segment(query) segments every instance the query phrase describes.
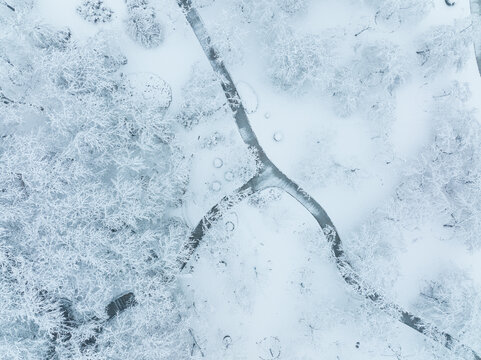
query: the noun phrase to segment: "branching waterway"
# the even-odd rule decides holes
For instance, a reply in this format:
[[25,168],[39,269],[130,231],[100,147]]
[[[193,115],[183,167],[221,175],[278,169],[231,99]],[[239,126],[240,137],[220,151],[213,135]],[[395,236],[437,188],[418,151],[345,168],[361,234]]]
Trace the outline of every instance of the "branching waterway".
[[197,10],[192,4],[192,0],[177,0],[177,1],[220,82],[241,136],[245,144],[257,152],[259,164],[259,172],[245,184],[230,194],[221,199],[200,221],[193,231],[184,247],[184,254],[179,261],[181,269],[183,269],[200,244],[203,238],[212,225],[222,217],[223,212],[259,191],[272,187],[278,188],[286,192],[299,202],[317,221],[330,245],[337,267],[344,281],[358,293],[375,303],[377,307],[411,328],[441,344],[452,351],[468,360],[481,360],[480,356],[470,348],[440,329],[403,309],[398,305],[390,302],[379,292],[374,289],[357,274],[344,253],[342,241],[334,225],[326,212],[320,204],[277,168],[267,156],[261,146],[250,124],[248,116],[233,80],[224,63],[221,56],[215,47]]

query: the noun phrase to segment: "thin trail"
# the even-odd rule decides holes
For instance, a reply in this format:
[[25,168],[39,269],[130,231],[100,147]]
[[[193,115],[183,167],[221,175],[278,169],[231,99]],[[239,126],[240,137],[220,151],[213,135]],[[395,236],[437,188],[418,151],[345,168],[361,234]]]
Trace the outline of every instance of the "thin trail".
[[184,256],[178,261],[182,271],[191,257],[199,246],[204,236],[214,223],[220,219],[224,211],[236,205],[246,198],[264,189],[273,187],[282,189],[299,202],[317,221],[330,245],[338,269],[344,281],[358,293],[375,304],[379,308],[407,326],[439,343],[467,360],[481,360],[480,356],[473,350],[448,334],[440,330],[435,326],[408,312],[398,305],[390,302],[360,277],[351,265],[344,252],[342,242],[332,221],[321,205],[300,187],[277,168],[267,156],[261,146],[251,126],[243,104],[233,80],[224,63],[219,53],[214,46],[203,22],[198,12],[190,0],[177,0],[177,1],[220,82],[242,139],[247,146],[256,150],[259,160],[259,173],[237,190],[221,199],[201,220],[193,231],[184,247]]

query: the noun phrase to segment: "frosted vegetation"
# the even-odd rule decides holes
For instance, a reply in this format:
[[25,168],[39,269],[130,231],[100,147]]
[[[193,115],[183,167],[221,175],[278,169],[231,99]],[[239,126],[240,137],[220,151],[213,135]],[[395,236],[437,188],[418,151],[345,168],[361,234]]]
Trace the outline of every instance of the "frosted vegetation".
[[127,33],[136,41],[141,45],[147,48],[154,48],[160,45],[163,40],[163,31],[162,26],[158,20],[154,9],[150,6],[146,0],[125,0],[127,6],[128,16],[126,23]]
[[111,21],[111,19],[113,12],[112,10],[104,5],[103,1],[99,0],[84,0],[81,5],[77,7],[77,12],[86,20],[90,22],[96,23],[101,22],[107,22]]
[[[448,349],[418,333],[398,336],[404,327],[344,284],[334,264],[331,234],[307,222],[308,213],[289,202],[285,183],[264,189],[265,153],[241,140],[233,118],[242,99],[224,96],[230,82],[213,73],[175,0],[76,1],[67,16],[72,28],[42,18],[41,7],[56,8],[46,0],[0,0],[0,359],[318,359],[319,354],[341,359],[477,359],[460,348]],[[481,247],[481,132],[477,103],[480,93],[472,45],[481,35],[478,22],[465,15],[433,21],[432,16],[442,5],[430,0],[389,0],[341,1],[360,18],[319,28],[316,11],[335,12],[327,1],[305,0],[192,0],[192,5],[199,8],[212,40],[234,78],[253,72],[258,80],[238,86],[260,141],[267,153],[287,167],[285,172],[311,192],[306,198],[327,199],[327,209],[350,208],[347,194],[361,192],[366,183],[385,182],[379,196],[339,228],[346,256],[357,275],[390,301],[398,303],[430,324],[424,333],[436,337],[440,330],[481,353],[481,281],[478,264]],[[424,115],[425,124],[403,123],[424,136],[408,155],[401,152],[394,134],[407,106],[402,97],[414,87],[422,96],[413,107]],[[266,137],[270,114],[262,112],[262,93],[281,109],[307,106],[308,111],[289,114],[285,134],[277,130]],[[260,309],[272,296],[286,311],[288,331],[258,333],[252,329],[264,328],[264,319],[246,320],[267,313],[273,302]],[[366,150],[349,149],[341,133],[352,125],[361,130],[355,136],[367,138]],[[187,254],[199,220],[218,202],[214,221],[203,224],[199,248]],[[264,249],[281,249],[284,237],[293,237],[289,247],[260,261]],[[269,293],[271,283],[293,286],[285,293]],[[283,257],[303,264],[289,273]],[[424,259],[439,250],[444,256],[442,263]],[[320,120],[305,129],[301,118],[306,115]],[[277,264],[283,271],[273,280],[269,276]],[[335,221],[354,214],[336,210]],[[342,325],[360,324],[351,334]],[[153,71],[171,61],[170,71]],[[293,242],[305,252],[292,249]]]
[[[2,34],[1,91],[2,96],[1,189],[0,199],[1,259],[2,342],[0,352],[3,359],[41,359],[53,345],[59,358],[91,358],[97,352],[94,346],[82,349],[81,344],[96,334],[94,318],[104,319],[106,305],[124,289],[133,289],[139,305],[127,321],[111,324],[111,329],[100,336],[97,344],[104,358],[125,358],[127,351],[145,359],[176,354],[185,336],[177,334],[183,319],[170,285],[164,282],[152,284],[153,278],[160,275],[167,278],[176,270],[176,256],[187,230],[185,222],[169,215],[169,209],[179,207],[189,178],[188,163],[180,145],[174,140],[175,124],[164,116],[171,103],[171,89],[165,81],[153,75],[122,75],[121,70],[128,60],[115,45],[115,41],[109,34],[101,33],[84,41],[72,40],[69,31],[39,24],[33,26],[26,15],[17,19],[16,27],[4,27],[7,32]],[[73,329],[62,329],[60,299],[68,299],[76,304],[73,315],[78,326]],[[70,332],[71,339],[54,341],[52,333]],[[43,299],[43,292],[48,293],[48,300]],[[133,330],[125,334],[125,326]]]

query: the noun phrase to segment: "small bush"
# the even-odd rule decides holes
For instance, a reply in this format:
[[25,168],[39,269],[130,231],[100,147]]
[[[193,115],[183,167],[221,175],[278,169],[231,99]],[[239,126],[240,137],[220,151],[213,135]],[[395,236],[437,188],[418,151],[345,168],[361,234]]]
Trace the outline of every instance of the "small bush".
[[145,4],[145,2],[141,2],[138,4],[130,2],[128,4],[128,18],[126,22],[127,32],[132,39],[141,45],[146,48],[154,48],[160,45],[164,38],[164,32],[162,27],[156,16],[153,8]]
[[81,5],[77,9],[77,13],[83,17],[87,21],[94,23],[103,23],[110,22],[112,19],[113,12],[109,7],[105,7],[102,0],[84,0]]

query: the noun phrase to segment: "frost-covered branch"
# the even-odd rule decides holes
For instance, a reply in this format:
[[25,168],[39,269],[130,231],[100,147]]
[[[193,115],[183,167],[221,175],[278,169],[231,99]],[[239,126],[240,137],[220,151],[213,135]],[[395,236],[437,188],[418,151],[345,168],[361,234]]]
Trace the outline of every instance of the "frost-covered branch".
[[14,7],[10,5],[5,1],[2,1],[1,4],[5,6],[12,11],[16,12],[14,11],[16,11]]

